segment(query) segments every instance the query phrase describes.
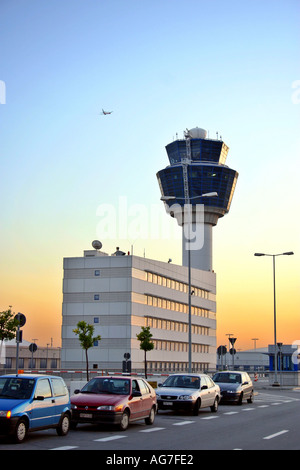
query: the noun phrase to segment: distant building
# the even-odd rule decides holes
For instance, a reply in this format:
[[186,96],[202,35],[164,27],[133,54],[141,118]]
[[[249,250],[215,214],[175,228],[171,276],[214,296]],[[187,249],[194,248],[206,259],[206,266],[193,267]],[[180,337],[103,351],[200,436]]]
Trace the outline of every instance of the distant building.
[[229,353],[227,353],[221,357],[217,355],[217,359],[218,369],[224,368],[225,369],[230,369],[250,371],[265,371],[269,369],[269,364],[268,347],[241,351],[237,351],[234,357]]
[[[65,258],[64,265],[62,323],[62,369],[85,369],[85,355],[78,338],[73,331],[81,319],[95,327],[94,336],[101,334],[101,340],[88,350],[90,368],[121,370],[125,354],[129,352],[132,370],[144,370],[144,354],[136,337],[142,326],[150,326],[155,349],[147,353],[148,370],[157,371],[185,371],[188,367],[188,275],[186,267],[135,256],[128,256],[118,250],[110,256],[96,249],[85,251],[83,257]],[[192,362],[193,370],[215,369],[216,365],[216,278],[213,272],[192,269]]]
[[[300,362],[300,357],[299,352],[296,346],[292,345],[282,344],[279,348],[277,345],[277,371],[292,371],[296,372],[300,370],[299,364]],[[274,371],[275,367],[275,345],[268,345],[268,352],[270,364],[270,371]]]
[[[36,351],[33,353],[29,350],[30,342],[23,340],[19,345],[19,349],[18,370],[30,370],[34,369],[45,370],[60,369],[60,348],[46,347],[38,346]],[[16,370],[16,362],[17,350],[16,339],[3,342],[3,355],[0,368],[4,369],[9,369]]]

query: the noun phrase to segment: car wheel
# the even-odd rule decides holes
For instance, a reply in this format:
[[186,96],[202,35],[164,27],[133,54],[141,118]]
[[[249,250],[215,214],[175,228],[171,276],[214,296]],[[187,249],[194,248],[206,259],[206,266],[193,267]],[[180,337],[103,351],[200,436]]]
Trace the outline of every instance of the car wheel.
[[18,443],[22,443],[25,439],[27,434],[27,424],[25,420],[21,418],[17,423],[16,427],[15,428],[13,438],[14,442]]
[[58,435],[60,436],[64,436],[68,434],[70,427],[70,418],[68,414],[64,414],[62,417],[58,426],[56,429]]
[[155,407],[152,407],[148,418],[145,418],[145,423],[148,425],[152,425],[154,423],[155,417]]
[[217,412],[218,410],[218,397],[216,397],[213,405],[210,407],[212,412]]
[[120,425],[119,423],[120,430],[124,431],[128,428],[129,424],[129,415],[128,411],[124,411],[121,418]]
[[198,416],[199,412],[200,404],[201,403],[199,399],[198,399],[195,404],[193,410],[193,414],[194,416]]
[[243,393],[241,393],[238,400],[237,404],[240,405],[242,405],[243,399]]
[[254,400],[253,393],[252,391],[248,399],[247,400],[248,403],[253,403]]

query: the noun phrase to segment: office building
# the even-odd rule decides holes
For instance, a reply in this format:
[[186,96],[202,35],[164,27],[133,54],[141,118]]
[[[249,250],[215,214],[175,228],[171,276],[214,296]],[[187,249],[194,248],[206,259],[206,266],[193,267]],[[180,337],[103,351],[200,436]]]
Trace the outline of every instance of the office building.
[[[63,301],[62,343],[61,361],[63,369],[85,369],[85,354],[80,345],[78,338],[73,331],[79,321],[83,320],[95,327],[94,336],[101,334],[101,340],[88,350],[90,368],[113,371],[121,370],[125,352],[129,353],[132,370],[144,370],[144,354],[136,337],[142,326],[150,326],[155,349],[147,353],[148,371],[183,371],[187,370],[188,346],[188,288],[186,267],[130,255],[122,255],[120,250],[110,256],[99,250],[86,250],[83,257],[64,258]],[[215,369],[216,360],[216,328],[215,273],[193,269],[192,324],[193,370]]]

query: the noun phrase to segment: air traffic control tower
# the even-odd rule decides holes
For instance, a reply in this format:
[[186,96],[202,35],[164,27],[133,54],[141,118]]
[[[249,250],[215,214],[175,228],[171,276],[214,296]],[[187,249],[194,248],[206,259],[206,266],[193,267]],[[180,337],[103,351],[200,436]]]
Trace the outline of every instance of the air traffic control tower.
[[216,225],[219,218],[224,216],[229,211],[238,176],[237,172],[225,165],[227,155],[229,149],[221,138],[216,140],[207,138],[207,132],[203,129],[197,127],[185,132],[184,139],[176,140],[166,146],[170,165],[157,173],[162,199],[165,203],[167,212],[173,217],[177,219],[178,224],[183,227],[182,246],[182,265],[194,268],[207,271],[212,271],[212,227]]

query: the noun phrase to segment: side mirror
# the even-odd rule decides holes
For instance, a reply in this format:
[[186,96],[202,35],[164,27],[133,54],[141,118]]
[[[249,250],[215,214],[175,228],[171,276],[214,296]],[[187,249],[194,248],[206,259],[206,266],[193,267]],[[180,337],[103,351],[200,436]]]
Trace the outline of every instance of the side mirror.
[[209,388],[208,387],[207,385],[203,385],[201,388],[201,390],[205,390]]
[[141,397],[142,395],[140,391],[134,390],[132,393],[132,397]]
[[80,389],[75,389],[74,392],[74,394],[79,394],[80,393]]
[[44,400],[44,396],[39,396],[41,395],[37,396],[33,399],[35,400],[42,401]]

